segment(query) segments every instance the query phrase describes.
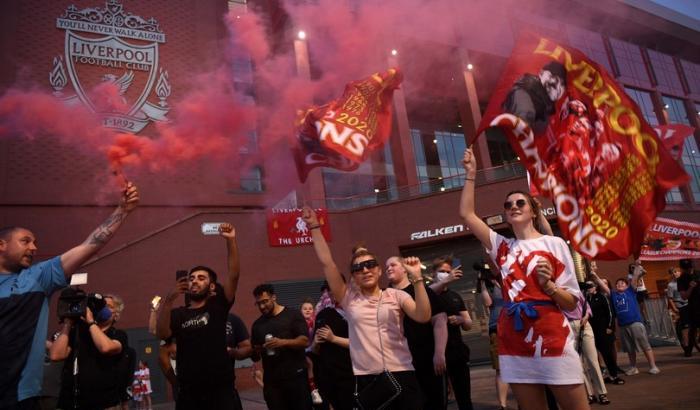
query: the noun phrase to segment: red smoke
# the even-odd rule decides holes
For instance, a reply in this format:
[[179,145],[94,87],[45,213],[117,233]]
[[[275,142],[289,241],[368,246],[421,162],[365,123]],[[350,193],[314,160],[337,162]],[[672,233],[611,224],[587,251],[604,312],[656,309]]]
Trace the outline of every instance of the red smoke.
[[[451,0],[428,2],[421,0],[348,1],[320,0],[313,2],[287,2],[284,6],[292,21],[286,26],[291,32],[277,38],[281,45],[271,41],[265,24],[266,18],[251,10],[246,13],[231,12],[223,17],[230,33],[225,61],[219,69],[199,75],[189,86],[189,93],[172,102],[172,110],[167,114],[170,121],[149,126],[141,136],[103,129],[100,117],[79,104],[68,106],[47,92],[11,90],[0,97],[0,138],[29,137],[39,134],[49,135],[87,151],[106,153],[111,169],[123,169],[129,175],[140,170],[167,172],[184,163],[204,160],[208,166],[227,163],[226,170],[243,168],[264,160],[268,190],[276,188],[270,182],[278,183],[280,192],[289,192],[297,183],[289,149],[297,110],[324,103],[341,95],[345,84],[396,64],[406,72],[406,93],[419,89],[435,75],[430,55],[421,55],[419,62],[408,58],[411,42],[415,40],[470,47],[472,35],[483,42],[475,23],[482,27],[505,17],[501,10],[492,13],[491,2]],[[242,55],[250,56],[255,68],[255,106],[248,104],[234,88],[230,61]],[[102,83],[88,94],[100,111],[124,112],[125,104],[115,83]],[[311,57],[313,80],[297,75],[293,43],[294,34],[302,28],[308,35],[307,46]],[[241,163],[239,150],[247,144],[250,130],[258,130],[258,154],[245,156],[247,163]],[[397,61],[390,61],[389,52],[394,48],[398,49]],[[411,65],[423,67],[411,79]]]

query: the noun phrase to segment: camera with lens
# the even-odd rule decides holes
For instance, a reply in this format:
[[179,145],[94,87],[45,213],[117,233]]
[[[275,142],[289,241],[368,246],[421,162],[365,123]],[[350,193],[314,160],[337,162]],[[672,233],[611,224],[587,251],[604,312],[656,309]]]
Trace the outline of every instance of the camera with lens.
[[69,287],[62,291],[58,299],[58,303],[57,316],[62,320],[67,318],[72,319],[78,319],[85,316],[86,312],[86,308],[90,308],[96,321],[101,322],[108,320],[111,316],[111,312],[107,306],[103,296],[98,293],[92,293],[88,294],[78,288]]
[[478,261],[473,264],[473,268],[477,273],[477,278],[476,291],[480,293],[482,289],[482,283],[486,285],[489,290],[492,290],[494,285],[492,281],[496,279],[494,275],[487,264],[482,261]]

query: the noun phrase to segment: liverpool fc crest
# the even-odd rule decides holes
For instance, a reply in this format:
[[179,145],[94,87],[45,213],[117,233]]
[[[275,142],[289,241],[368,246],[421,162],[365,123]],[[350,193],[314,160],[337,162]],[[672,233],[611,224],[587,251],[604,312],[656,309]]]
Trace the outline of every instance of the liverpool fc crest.
[[[159,67],[158,52],[159,44],[165,43],[165,35],[154,18],[146,19],[124,11],[118,0],[106,0],[106,7],[78,9],[72,5],[57,20],[56,27],[65,30],[65,46],[64,55],[55,57],[49,77],[50,84],[54,90],[54,95],[68,103],[82,103],[101,116],[105,127],[133,133],[139,132],[151,121],[166,121],[169,108],[167,100],[171,92],[167,71]],[[75,93],[67,94],[68,79]],[[157,102],[148,101],[155,94]]]

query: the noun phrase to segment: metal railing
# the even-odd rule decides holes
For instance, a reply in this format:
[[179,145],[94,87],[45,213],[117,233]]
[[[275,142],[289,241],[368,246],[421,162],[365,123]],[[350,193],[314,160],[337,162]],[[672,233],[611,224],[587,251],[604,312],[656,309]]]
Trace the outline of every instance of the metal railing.
[[[401,200],[420,197],[461,188],[464,183],[464,173],[452,176],[423,181],[417,184],[373,192],[369,192],[357,195],[345,197],[325,197],[326,207],[330,210],[348,210],[376,205]],[[525,177],[526,173],[524,166],[519,162],[513,162],[501,166],[478,170],[475,183],[480,185]]]
[[660,295],[656,298],[648,298],[643,302],[646,310],[646,325],[649,337],[662,340],[669,343],[678,344],[679,342],[676,335],[675,327],[668,309],[668,303],[665,295]]

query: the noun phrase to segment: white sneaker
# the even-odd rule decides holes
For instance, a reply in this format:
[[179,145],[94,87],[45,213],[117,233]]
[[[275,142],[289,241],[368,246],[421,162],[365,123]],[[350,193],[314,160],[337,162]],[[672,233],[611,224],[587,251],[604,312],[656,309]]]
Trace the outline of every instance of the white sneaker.
[[634,367],[632,367],[625,371],[625,373],[627,376],[631,376],[639,374],[639,372],[638,368]]
[[311,395],[313,404],[322,404],[323,402],[323,400],[318,390],[319,389],[315,389],[311,391]]
[[660,369],[658,367],[654,366],[648,370],[648,373],[655,375],[660,373]]

